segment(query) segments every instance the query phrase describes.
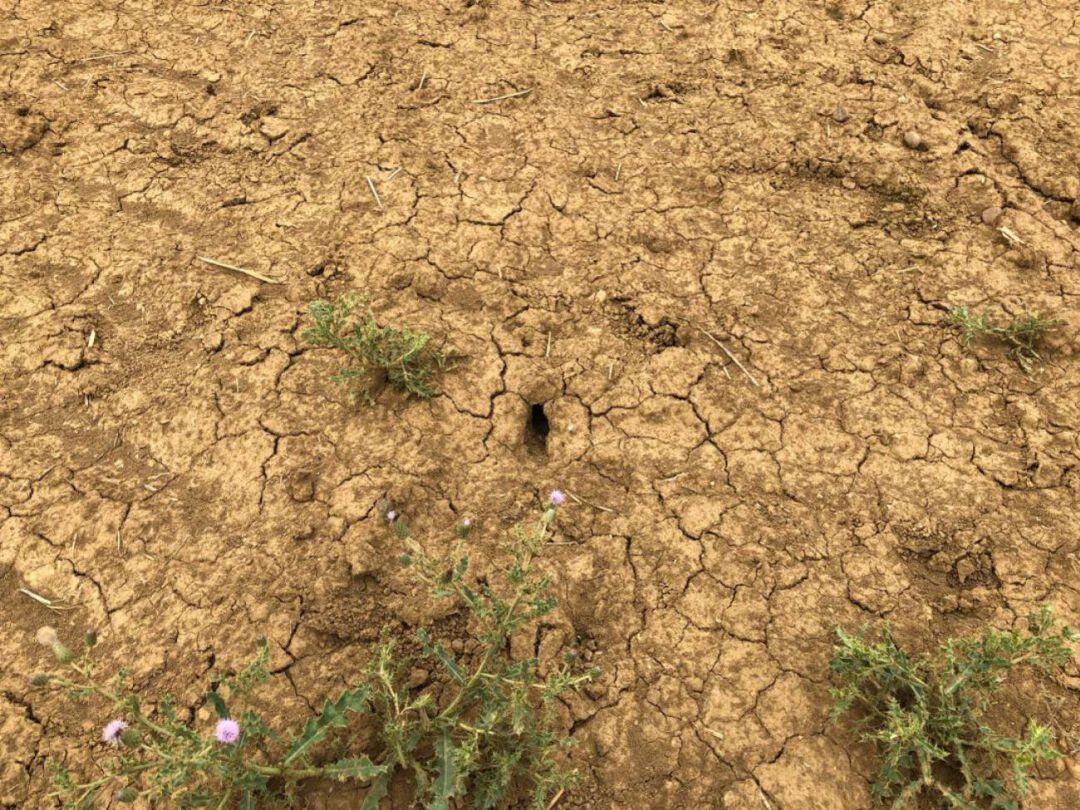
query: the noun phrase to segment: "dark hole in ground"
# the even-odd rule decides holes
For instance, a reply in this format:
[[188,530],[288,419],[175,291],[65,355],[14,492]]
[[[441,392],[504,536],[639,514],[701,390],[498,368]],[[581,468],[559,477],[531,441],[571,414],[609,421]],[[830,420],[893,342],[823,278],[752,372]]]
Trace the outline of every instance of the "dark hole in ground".
[[525,431],[525,443],[527,448],[546,453],[547,438],[550,431],[550,425],[542,404],[533,404],[530,408],[529,416]]

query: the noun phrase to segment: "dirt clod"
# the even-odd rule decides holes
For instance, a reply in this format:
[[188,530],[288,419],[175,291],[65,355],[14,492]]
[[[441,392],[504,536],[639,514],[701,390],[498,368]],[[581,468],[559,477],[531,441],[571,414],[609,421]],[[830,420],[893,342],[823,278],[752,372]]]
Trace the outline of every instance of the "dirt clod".
[[904,133],[903,140],[905,145],[909,148],[915,150],[920,150],[924,148],[924,141],[921,135],[916,130],[909,130]]
[[1001,206],[990,206],[984,209],[981,214],[981,219],[984,224],[991,227],[996,227],[1000,224],[1003,213]]

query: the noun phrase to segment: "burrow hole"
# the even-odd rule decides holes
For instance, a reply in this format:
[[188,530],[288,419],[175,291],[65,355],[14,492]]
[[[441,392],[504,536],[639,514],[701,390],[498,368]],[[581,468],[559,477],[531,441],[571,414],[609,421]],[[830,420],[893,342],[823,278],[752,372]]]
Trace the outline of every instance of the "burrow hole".
[[542,403],[531,405],[527,422],[525,428],[525,444],[528,449],[535,452],[547,453],[547,440],[550,430],[550,424]]

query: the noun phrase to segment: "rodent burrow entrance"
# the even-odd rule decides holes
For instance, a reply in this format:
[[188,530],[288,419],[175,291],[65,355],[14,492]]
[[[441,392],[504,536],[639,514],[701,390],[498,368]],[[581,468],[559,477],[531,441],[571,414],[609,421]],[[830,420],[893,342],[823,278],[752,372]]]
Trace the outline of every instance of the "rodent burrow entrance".
[[530,405],[524,433],[524,437],[526,448],[532,451],[546,453],[547,449],[547,440],[550,430],[550,424],[543,403]]

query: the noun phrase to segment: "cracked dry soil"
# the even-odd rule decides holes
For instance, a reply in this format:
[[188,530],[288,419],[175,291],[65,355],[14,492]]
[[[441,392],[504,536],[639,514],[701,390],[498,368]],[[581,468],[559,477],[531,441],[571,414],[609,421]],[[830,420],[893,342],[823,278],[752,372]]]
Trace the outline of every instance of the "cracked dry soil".
[[[466,514],[477,522],[473,552],[481,569],[497,564],[499,535],[557,484],[580,497],[559,515],[563,541],[548,556],[561,607],[530,643],[545,660],[576,649],[605,675],[565,710],[583,780],[561,807],[867,808],[873,759],[843,727],[826,723],[832,628],[887,620],[914,650],[985,625],[1010,626],[1039,603],[1080,624],[1078,297],[1080,293],[1080,26],[1075,2],[938,1],[428,2],[209,3],[0,0],[0,654],[0,805],[45,807],[47,757],[86,766],[99,719],[29,690],[26,679],[44,663],[32,630],[51,622],[69,639],[98,627],[106,664],[128,664],[138,685],[173,694],[196,715],[208,670],[242,663],[259,633],[270,637],[277,672],[268,697],[279,717],[300,718],[364,664],[380,627],[434,621],[448,639],[467,635],[457,618],[426,607],[393,562],[398,548],[376,506],[389,497],[428,543]],[[407,402],[385,391],[374,408],[354,407],[328,377],[338,358],[300,342],[308,302],[352,290],[368,292],[380,317],[437,334],[462,357],[432,402]],[[940,321],[958,303],[1016,314],[1032,308],[1068,321],[1029,377],[992,344],[964,351]],[[1009,729],[1038,716],[1076,756],[1080,679],[1075,662],[1063,674],[1011,683],[996,711]],[[1040,768],[1028,807],[1076,808],[1080,792],[1068,769]],[[358,794],[312,790],[308,807],[349,807]],[[200,261],[202,255],[278,279],[271,285]],[[542,406],[551,432],[526,438],[534,404]],[[18,591],[22,587],[74,609],[56,613]]]

